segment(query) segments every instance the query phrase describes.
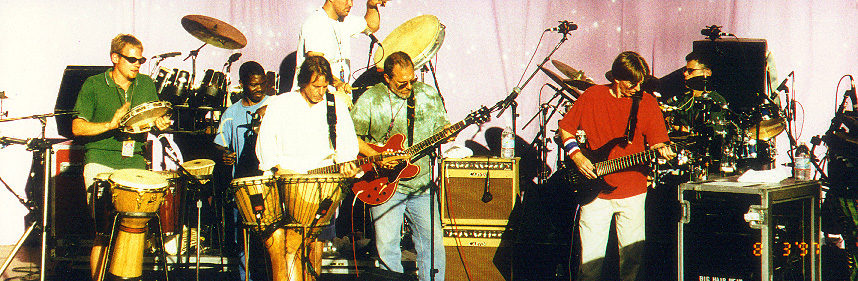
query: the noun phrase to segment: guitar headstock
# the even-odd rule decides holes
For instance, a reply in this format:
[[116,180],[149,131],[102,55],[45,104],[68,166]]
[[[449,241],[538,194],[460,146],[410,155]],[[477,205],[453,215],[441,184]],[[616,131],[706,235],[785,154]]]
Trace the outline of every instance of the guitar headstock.
[[466,122],[476,124],[481,124],[487,122],[491,117],[490,113],[492,112],[487,108],[488,107],[482,106],[481,108],[476,111],[472,112],[465,118]]

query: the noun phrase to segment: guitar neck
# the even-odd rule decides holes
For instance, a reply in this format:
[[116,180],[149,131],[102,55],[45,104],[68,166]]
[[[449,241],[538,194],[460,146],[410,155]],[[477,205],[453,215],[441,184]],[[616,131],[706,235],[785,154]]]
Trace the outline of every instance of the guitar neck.
[[[658,149],[650,149],[645,151],[621,157],[601,162],[594,164],[598,176],[601,176],[616,172],[642,163],[647,162],[658,156]],[[668,146],[674,150],[675,150],[682,145],[675,143]]]
[[365,164],[377,161],[383,158],[383,154],[378,154],[378,155],[356,159],[351,161],[340,163],[318,168],[314,169],[308,171],[309,174],[326,174],[339,173],[340,169],[339,167],[343,164],[349,163],[353,163],[357,166],[361,166]]
[[436,133],[432,136],[404,150],[407,155],[413,156],[434,145],[450,136],[469,125],[466,120],[462,120]]

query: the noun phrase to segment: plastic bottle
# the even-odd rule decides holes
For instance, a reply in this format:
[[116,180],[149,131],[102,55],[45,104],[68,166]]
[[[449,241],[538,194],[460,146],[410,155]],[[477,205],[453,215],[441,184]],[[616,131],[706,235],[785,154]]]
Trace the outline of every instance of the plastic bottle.
[[513,131],[510,127],[506,127],[502,132],[501,141],[501,158],[515,158],[515,135]]
[[806,143],[802,142],[796,150],[795,158],[795,179],[798,181],[805,181],[812,180],[811,171],[811,167],[809,154]]

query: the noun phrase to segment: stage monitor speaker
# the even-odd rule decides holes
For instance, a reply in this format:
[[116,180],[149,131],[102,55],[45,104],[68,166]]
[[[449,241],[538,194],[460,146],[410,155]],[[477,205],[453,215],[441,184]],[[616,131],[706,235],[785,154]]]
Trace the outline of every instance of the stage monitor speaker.
[[701,53],[709,59],[710,68],[713,72],[712,81],[714,89],[725,98],[731,110],[742,113],[747,113],[762,104],[765,99],[762,95],[767,93],[766,88],[766,61],[767,43],[765,39],[727,38],[725,39],[693,41],[693,51]]
[[519,199],[519,158],[510,159],[482,157],[473,157],[469,158],[447,158],[442,161],[441,204],[441,219],[444,224],[465,225],[481,225],[504,226],[508,223],[510,214],[514,206]]
[[512,257],[512,247],[505,237],[505,228],[496,226],[460,226],[448,225],[443,228],[444,235],[443,239],[446,255],[446,263],[445,280],[511,280]]
[[[79,66],[69,65],[64,71],[60,86],[59,91],[54,110],[57,111],[69,111],[73,110],[80,90],[84,82],[88,77],[105,72],[112,67],[108,66]],[[56,117],[58,134],[67,138],[72,138],[74,137],[71,131],[71,125],[74,115],[60,115]]]

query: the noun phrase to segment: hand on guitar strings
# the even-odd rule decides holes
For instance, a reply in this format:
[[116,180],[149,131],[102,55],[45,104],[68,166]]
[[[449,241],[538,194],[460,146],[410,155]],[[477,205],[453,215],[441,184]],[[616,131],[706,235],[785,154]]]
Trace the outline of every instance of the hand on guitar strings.
[[340,165],[340,175],[346,178],[354,178],[361,170],[358,166],[351,162],[347,162]]
[[598,177],[595,171],[595,168],[591,161],[587,158],[580,152],[575,154],[570,158],[573,160],[579,171],[589,179],[594,179]]
[[657,149],[660,155],[664,158],[668,160],[670,160],[674,158],[677,154],[672,150],[670,146],[665,143],[660,143],[652,146],[653,149]]

